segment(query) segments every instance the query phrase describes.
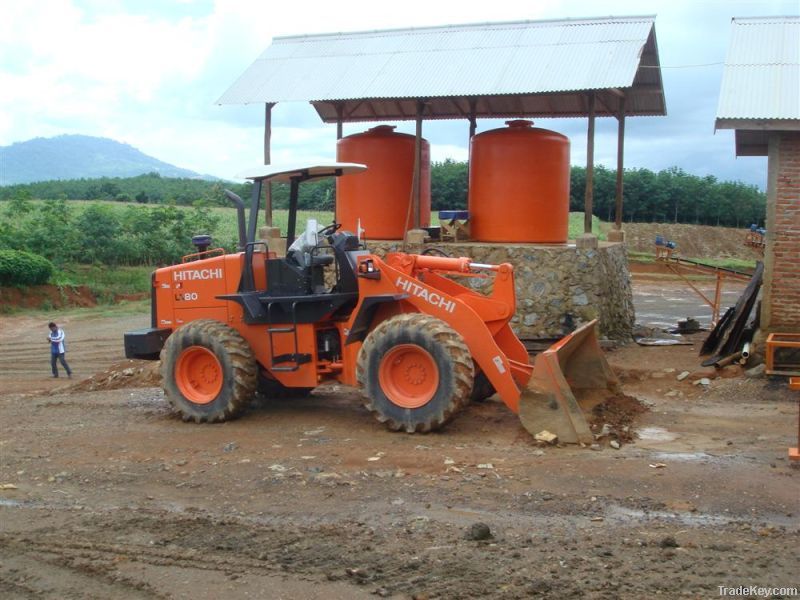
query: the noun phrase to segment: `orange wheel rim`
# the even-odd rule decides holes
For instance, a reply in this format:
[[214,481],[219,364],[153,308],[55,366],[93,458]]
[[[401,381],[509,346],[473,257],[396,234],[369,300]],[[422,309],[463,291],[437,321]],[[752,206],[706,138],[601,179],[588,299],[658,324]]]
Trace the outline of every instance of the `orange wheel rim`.
[[434,397],[439,385],[439,371],[435,361],[431,354],[421,347],[413,344],[402,344],[394,347],[385,354],[381,360],[379,371],[379,383],[384,393],[390,401],[401,407],[411,409],[422,407]]
[[192,403],[199,404],[207,404],[211,402],[219,395],[223,385],[223,370],[220,361],[212,351],[202,346],[192,346],[185,349],[178,358],[175,371],[176,383],[183,396]]

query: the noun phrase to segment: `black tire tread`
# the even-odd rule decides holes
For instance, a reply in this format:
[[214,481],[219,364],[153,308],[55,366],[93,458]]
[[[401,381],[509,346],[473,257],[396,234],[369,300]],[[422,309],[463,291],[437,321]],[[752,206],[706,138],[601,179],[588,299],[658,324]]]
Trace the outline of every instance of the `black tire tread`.
[[[439,429],[470,401],[470,396],[473,386],[474,369],[472,356],[461,335],[446,323],[438,318],[422,313],[402,313],[386,320],[374,328],[364,341],[357,360],[356,375],[361,388],[364,406],[372,413],[379,422],[385,423],[390,430],[397,431],[404,429],[409,433],[426,433]],[[370,395],[367,384],[369,359],[381,338],[398,333],[405,329],[415,331],[424,331],[443,347],[453,361],[455,390],[446,404],[436,415],[426,420],[409,425],[391,418],[380,411]]]
[[[201,319],[186,324],[170,335],[161,352],[161,372],[165,393],[175,412],[179,414],[184,421],[193,421],[197,423],[216,423],[234,419],[244,411],[253,399],[257,387],[258,366],[250,346],[238,331],[219,321],[208,319]],[[222,346],[230,357],[233,379],[233,391],[224,407],[208,415],[189,412],[182,406],[180,398],[175,397],[176,393],[167,383],[170,376],[170,366],[175,364],[182,348],[182,343],[185,339],[194,344],[209,347],[214,341]]]

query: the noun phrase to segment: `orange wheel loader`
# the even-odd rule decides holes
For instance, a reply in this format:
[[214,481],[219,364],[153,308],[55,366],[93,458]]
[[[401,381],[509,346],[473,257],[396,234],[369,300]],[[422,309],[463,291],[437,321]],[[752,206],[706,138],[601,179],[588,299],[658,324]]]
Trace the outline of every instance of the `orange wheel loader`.
[[[264,166],[247,176],[254,184],[247,223],[243,201],[229,191],[225,194],[238,208],[239,248],[235,254],[211,248],[208,236],[192,238],[199,250],[175,265],[157,269],[152,276],[151,328],[125,333],[126,357],[160,360],[166,398],[187,422],[219,422],[239,416],[257,392],[267,396],[303,394],[324,383],[333,381],[362,388],[365,407],[392,430],[427,433],[444,425],[468,403],[496,393],[533,434],[547,428],[565,442],[593,441],[579,401],[580,390],[611,392],[618,385],[600,350],[591,322],[537,357],[535,365],[509,324],[516,307],[513,267],[509,264],[488,265],[461,258],[393,252],[382,258],[370,252],[356,235],[340,230],[336,223],[318,230],[313,222],[295,239],[299,184],[318,177],[355,176],[367,167],[343,162],[301,167]],[[267,182],[286,182],[290,187],[286,257],[277,257],[256,235],[262,189]],[[494,277],[491,294],[484,296],[457,282],[458,277]]]

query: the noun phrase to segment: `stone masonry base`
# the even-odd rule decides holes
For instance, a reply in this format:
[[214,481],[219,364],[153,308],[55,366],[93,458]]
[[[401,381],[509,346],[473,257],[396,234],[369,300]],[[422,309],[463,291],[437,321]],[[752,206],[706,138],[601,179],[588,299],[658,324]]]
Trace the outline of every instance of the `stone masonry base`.
[[[455,257],[464,256],[471,258],[474,262],[496,264],[508,262],[514,266],[517,297],[517,310],[511,324],[518,336],[525,339],[559,338],[579,325],[598,317],[601,336],[614,341],[629,341],[632,333],[634,314],[630,276],[625,245],[618,243],[599,242],[598,248],[577,248],[574,243],[560,245],[504,244],[472,242],[439,243],[407,246],[405,252],[420,252],[426,247],[434,246]],[[392,251],[402,251],[402,241],[368,241],[368,249],[380,256]],[[488,291],[491,279],[463,278],[461,282],[479,291]]]

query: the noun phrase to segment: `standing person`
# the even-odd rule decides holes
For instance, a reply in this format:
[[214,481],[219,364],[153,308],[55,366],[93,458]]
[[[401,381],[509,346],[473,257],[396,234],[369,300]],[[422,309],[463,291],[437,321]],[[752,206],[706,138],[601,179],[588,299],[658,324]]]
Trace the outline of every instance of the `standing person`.
[[55,322],[50,322],[48,326],[50,330],[48,337],[51,347],[51,359],[52,377],[58,378],[57,361],[59,361],[65,370],[69,378],[71,378],[72,372],[65,359],[65,336],[64,331],[57,326]]

